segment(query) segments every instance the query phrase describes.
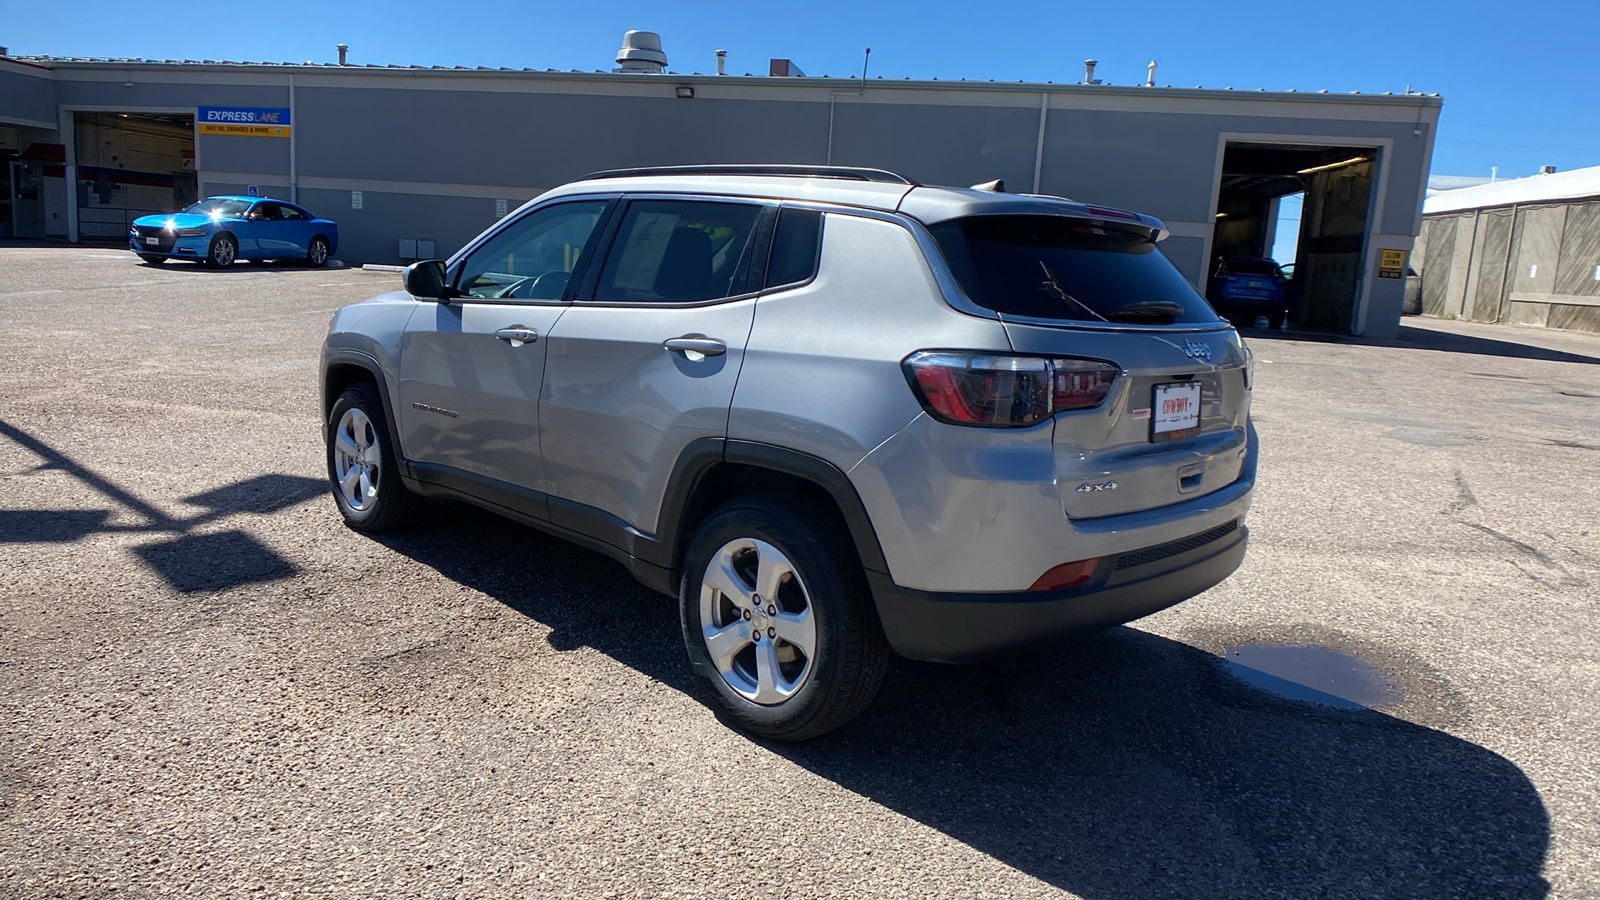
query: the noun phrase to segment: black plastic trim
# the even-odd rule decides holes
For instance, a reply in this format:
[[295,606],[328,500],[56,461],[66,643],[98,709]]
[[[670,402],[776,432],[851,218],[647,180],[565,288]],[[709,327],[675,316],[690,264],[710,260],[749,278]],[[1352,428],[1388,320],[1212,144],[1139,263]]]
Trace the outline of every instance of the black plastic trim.
[[319,379],[319,402],[322,410],[321,425],[324,443],[327,439],[329,426],[328,417],[338,397],[327,397],[327,380],[329,372],[334,366],[349,365],[365,370],[376,384],[384,410],[385,422],[391,447],[395,448],[395,457],[401,461],[402,469],[406,466],[399,436],[399,422],[378,360],[370,355],[357,350],[340,348],[325,351]]
[[971,663],[1016,652],[1040,643],[1100,630],[1129,622],[1189,599],[1226,579],[1242,562],[1248,543],[1248,529],[1240,527],[1227,538],[1140,567],[1123,570],[1116,584],[1106,587],[1104,563],[1091,586],[1053,591],[1004,593],[949,593],[914,590],[895,585],[887,574],[869,571],[867,575],[886,637],[897,653],[911,659],[951,663]]
[[817,484],[829,493],[842,513],[863,566],[870,571],[888,573],[888,566],[869,516],[856,490],[844,472],[826,460],[797,451],[751,441],[729,440],[726,445],[725,458],[726,462],[750,465],[795,475]]

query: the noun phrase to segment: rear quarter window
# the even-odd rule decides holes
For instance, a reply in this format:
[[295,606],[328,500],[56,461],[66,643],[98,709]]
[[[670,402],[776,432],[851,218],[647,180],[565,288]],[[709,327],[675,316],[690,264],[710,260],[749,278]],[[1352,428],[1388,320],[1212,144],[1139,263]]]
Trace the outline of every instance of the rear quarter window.
[[974,303],[1005,315],[1066,321],[1141,324],[1210,324],[1219,320],[1205,300],[1160,251],[1152,239],[1140,233],[1067,217],[1045,216],[974,216],[933,225],[930,230],[962,288]]

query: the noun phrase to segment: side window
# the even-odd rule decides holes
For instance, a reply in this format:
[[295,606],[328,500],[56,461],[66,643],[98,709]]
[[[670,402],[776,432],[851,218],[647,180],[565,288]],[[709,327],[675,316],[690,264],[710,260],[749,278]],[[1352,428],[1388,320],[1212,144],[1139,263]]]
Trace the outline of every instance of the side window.
[[483,299],[560,299],[564,294],[570,277],[608,202],[595,200],[560,204],[538,210],[514,222],[477,249],[461,263],[455,284],[465,296]]
[[280,217],[283,221],[308,221],[310,217],[303,211],[297,208],[286,205],[279,205]]
[[764,288],[769,289],[808,281],[817,273],[823,218],[819,211],[785,208],[780,211],[767,267]]
[[602,271],[595,297],[598,301],[695,302],[727,298],[743,288],[735,282],[762,206],[751,203],[725,203],[689,200],[653,200],[630,203]]
[[247,217],[249,221],[259,221],[264,222],[277,221],[279,217],[277,204],[268,202],[258,202],[250,211]]

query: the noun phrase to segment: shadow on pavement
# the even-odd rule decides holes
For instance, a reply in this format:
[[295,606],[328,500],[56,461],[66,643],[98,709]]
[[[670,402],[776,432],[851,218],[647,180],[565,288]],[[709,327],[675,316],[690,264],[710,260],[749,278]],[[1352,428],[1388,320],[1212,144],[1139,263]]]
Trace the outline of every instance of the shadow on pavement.
[[[1052,885],[1092,898],[1162,896],[1540,897],[1548,891],[1540,871],[1549,840],[1548,815],[1534,786],[1513,763],[1475,744],[1377,712],[1337,710],[1271,697],[1230,678],[1211,654],[1125,626],[1033,655],[965,668],[896,661],[877,701],[854,725],[808,744],[773,748],[798,765]],[[444,505],[428,530],[383,538],[382,543],[552,629],[550,643],[561,650],[590,646],[669,686],[703,697],[684,660],[673,601],[636,585],[623,569],[603,557],[468,507]]]
[[236,513],[268,514],[308,501],[329,491],[323,480],[283,474],[262,475],[183,499],[206,511],[182,518],[174,517],[44,441],[0,419],[0,434],[43,459],[34,471],[59,470],[144,521],[138,524],[110,525],[111,509],[53,510],[0,510],[0,543],[46,542],[69,543],[102,532],[140,532],[173,537],[132,548],[135,554],[174,589],[183,592],[214,590],[290,577],[297,572],[293,565],[241,530],[197,534],[197,528]]
[[1518,342],[1442,332],[1431,329],[1401,325],[1397,340],[1380,340],[1327,332],[1298,330],[1280,331],[1268,329],[1241,328],[1240,333],[1248,341],[1269,341],[1280,340],[1390,347],[1523,359],[1586,364],[1600,364],[1600,357],[1548,349]]

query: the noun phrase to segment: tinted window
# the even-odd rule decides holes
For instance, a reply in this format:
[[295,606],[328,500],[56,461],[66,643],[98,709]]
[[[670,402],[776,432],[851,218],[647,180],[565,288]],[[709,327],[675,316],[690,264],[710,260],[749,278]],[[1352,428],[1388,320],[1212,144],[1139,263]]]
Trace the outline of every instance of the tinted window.
[[596,200],[561,204],[540,209],[517,220],[472,252],[461,265],[455,284],[467,296],[484,299],[558,299],[563,296],[570,276],[606,206],[606,201]]
[[1278,266],[1272,260],[1251,258],[1228,258],[1219,263],[1220,274],[1271,276],[1280,274]]
[[1050,319],[1151,324],[1217,322],[1217,317],[1205,301],[1161,253],[1151,239],[1134,232],[1095,226],[1083,220],[1045,216],[976,216],[939,224],[930,229],[965,292],[975,303],[1004,314]]
[[674,201],[642,201],[631,203],[604,265],[596,295],[598,301],[625,301],[694,302],[729,297],[743,288],[734,282],[761,207],[756,204]]
[[181,212],[188,213],[210,215],[216,218],[237,218],[251,206],[252,201],[229,199],[213,198],[200,201],[186,208]]
[[281,220],[290,221],[307,221],[311,217],[305,212],[295,207],[284,205],[279,206]]
[[256,204],[249,212],[247,219],[254,221],[276,221],[281,219],[281,207],[275,203],[262,202]]
[[817,270],[823,215],[817,211],[786,208],[780,212],[768,263],[764,287],[769,288],[803,282],[813,277]]

